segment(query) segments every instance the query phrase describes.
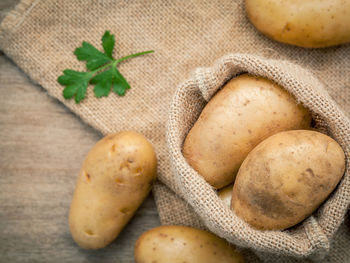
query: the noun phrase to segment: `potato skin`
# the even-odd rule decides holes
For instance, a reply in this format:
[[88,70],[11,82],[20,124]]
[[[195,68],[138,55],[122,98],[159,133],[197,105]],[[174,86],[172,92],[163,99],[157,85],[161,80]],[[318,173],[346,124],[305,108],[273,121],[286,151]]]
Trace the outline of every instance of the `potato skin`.
[[175,263],[211,263],[215,262],[226,263],[244,263],[243,256],[224,240],[211,233],[198,229],[182,226],[161,226],[149,230],[139,237],[135,244],[134,254],[136,263],[149,263],[160,262]]
[[155,153],[152,146],[143,135],[135,132],[127,131],[109,135],[102,139],[90,150],[85,159],[79,174],[75,190],[70,209],[69,220],[70,230],[73,238],[80,247],[88,249],[97,249],[105,247],[115,239],[148,194],[151,188],[151,184],[156,176],[156,166],[157,162]]
[[261,142],[247,157],[239,170],[233,190],[232,202],[231,207],[238,216],[257,229],[269,230],[285,229],[297,224],[313,213],[335,188],[343,175],[345,167],[345,155],[338,143],[328,136],[315,131],[298,130],[278,133]]
[[218,193],[219,198],[229,207],[231,206],[232,193],[233,189],[233,184],[231,184],[219,190]]
[[284,130],[301,129],[309,129],[311,121],[311,117],[308,111],[302,105],[298,104],[288,92],[270,80],[260,77],[243,74],[229,81],[208,103],[203,110],[198,119],[186,137],[183,148],[183,155],[191,166],[210,184],[215,188],[219,189],[233,182],[236,174],[241,164],[249,152],[260,142],[271,135]]
[[319,48],[342,44],[350,42],[350,0],[326,0],[322,1],[316,0],[272,0],[268,1],[264,0],[246,0],[246,11],[249,19],[256,28],[264,34],[277,41],[302,47],[313,48]]

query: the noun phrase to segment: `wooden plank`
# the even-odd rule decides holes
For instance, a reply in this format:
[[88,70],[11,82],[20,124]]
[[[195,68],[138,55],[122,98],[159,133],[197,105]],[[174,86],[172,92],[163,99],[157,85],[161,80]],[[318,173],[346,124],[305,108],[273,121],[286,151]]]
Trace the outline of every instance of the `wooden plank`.
[[[133,262],[133,245],[140,234],[149,229],[160,225],[153,197],[149,196],[132,220],[117,239],[107,248],[97,251],[89,251],[81,249],[75,244],[71,237],[68,226],[68,213],[78,171],[87,151],[102,137],[98,132],[82,122],[79,118],[68,110],[63,104],[48,96],[44,89],[32,83],[27,76],[2,53],[0,53],[0,256],[0,262]],[[18,2],[18,0],[2,0],[0,6],[0,18]]]

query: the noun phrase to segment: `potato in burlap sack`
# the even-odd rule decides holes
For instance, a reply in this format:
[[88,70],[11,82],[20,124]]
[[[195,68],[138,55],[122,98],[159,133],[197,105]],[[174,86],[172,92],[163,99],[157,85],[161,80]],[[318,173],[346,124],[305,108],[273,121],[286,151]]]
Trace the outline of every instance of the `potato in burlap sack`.
[[[241,247],[252,248],[265,259],[269,258],[269,253],[300,258],[308,258],[314,261],[321,260],[328,252],[331,239],[342,222],[350,200],[349,164],[350,144],[350,124],[347,118],[327,93],[322,83],[306,70],[299,66],[286,61],[266,59],[257,56],[240,54],[226,55],[216,62],[213,67],[196,69],[192,77],[177,88],[171,107],[167,130],[167,140],[176,187],[177,193],[185,199],[194,209],[209,230],[216,234]],[[229,80],[242,73],[247,73],[271,79],[294,95],[296,99],[311,111],[318,130],[329,135],[339,143],[346,155],[346,163],[345,172],[339,185],[322,205],[309,217],[300,224],[287,230],[281,231],[260,231],[253,228],[235,215],[219,198],[215,190],[187,163],[182,153],[182,146],[187,134],[197,119],[205,105],[215,93],[219,89]]]

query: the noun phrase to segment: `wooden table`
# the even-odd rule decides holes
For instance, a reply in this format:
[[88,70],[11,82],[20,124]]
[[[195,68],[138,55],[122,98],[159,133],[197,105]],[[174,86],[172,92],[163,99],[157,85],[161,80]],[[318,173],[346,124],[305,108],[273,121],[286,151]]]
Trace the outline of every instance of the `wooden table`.
[[[133,255],[133,247],[136,240],[143,232],[160,224],[153,197],[149,196],[131,221],[116,240],[107,248],[97,251],[89,251],[81,249],[75,244],[70,235],[68,224],[68,212],[79,168],[88,150],[101,138],[101,134],[85,124],[62,104],[56,100],[48,96],[43,88],[35,84],[8,58],[0,51],[0,262],[134,262]],[[20,0],[0,0],[0,19],[17,4]]]

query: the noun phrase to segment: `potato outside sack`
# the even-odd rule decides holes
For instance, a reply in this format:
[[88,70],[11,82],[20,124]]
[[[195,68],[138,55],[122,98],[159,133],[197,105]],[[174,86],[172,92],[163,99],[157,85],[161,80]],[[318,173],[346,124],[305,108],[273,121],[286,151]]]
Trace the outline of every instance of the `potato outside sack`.
[[224,240],[213,234],[206,231],[184,226],[159,226],[161,227],[154,228],[141,235],[135,244],[134,254],[136,263],[166,263],[212,263],[216,262],[225,263],[243,263],[244,261],[242,255],[232,246]]
[[269,37],[280,42],[308,48],[320,48],[343,44],[350,42],[350,0],[307,0],[309,1],[301,0],[245,0],[246,10],[249,19],[258,30]]
[[79,174],[70,210],[69,219],[70,230],[73,238],[80,247],[88,249],[97,249],[105,247],[115,239],[133,215],[150,191],[152,182],[156,177],[156,166],[157,162],[155,153],[152,146],[143,135],[135,132],[127,131],[109,135],[102,139],[90,150],[85,159]]

